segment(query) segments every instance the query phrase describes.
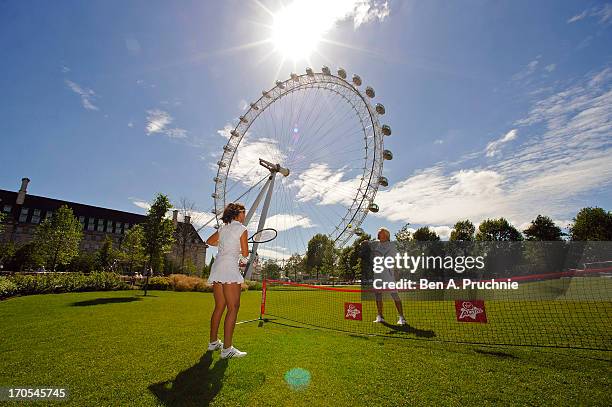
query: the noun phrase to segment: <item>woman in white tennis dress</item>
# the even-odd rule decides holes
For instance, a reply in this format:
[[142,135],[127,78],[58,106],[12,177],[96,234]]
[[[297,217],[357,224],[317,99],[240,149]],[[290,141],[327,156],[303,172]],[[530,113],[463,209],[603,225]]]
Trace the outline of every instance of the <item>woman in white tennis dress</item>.
[[[243,224],[245,217],[245,206],[238,203],[230,203],[225,208],[222,217],[224,224],[212,235],[207,239],[206,244],[213,246],[218,246],[218,252],[211,269],[208,282],[213,285],[213,291],[215,302],[215,306],[211,319],[209,351],[222,349],[221,358],[241,357],[246,356],[246,352],[242,352],[232,346],[232,337],[240,304],[241,284],[244,280],[239,268],[240,258],[248,256],[248,240],[247,229]],[[227,309],[224,324],[224,343],[217,338],[220,321],[225,309]]]

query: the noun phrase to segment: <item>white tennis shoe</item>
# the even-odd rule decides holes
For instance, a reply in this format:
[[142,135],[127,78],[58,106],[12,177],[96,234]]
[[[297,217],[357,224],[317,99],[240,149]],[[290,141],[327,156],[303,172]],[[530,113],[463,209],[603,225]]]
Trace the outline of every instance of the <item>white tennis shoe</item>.
[[223,344],[218,338],[217,340],[208,344],[208,351],[213,351],[220,350],[223,348]]
[[400,325],[406,325],[407,323],[404,317],[402,316],[400,316],[398,321],[397,324]]
[[224,349],[222,350],[220,355],[222,359],[235,358],[239,358],[243,357],[247,355],[247,353],[245,352],[240,351],[232,346],[228,347],[230,348]]
[[372,322],[377,323],[383,323],[385,322],[384,318],[380,315],[377,315],[376,319]]

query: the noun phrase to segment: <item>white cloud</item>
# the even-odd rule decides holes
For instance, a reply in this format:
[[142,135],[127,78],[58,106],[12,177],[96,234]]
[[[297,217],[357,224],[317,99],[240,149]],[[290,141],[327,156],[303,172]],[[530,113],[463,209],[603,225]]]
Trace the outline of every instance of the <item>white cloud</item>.
[[128,122],[127,126],[131,128],[134,126],[134,123],[130,121],[131,122]]
[[434,144],[439,145],[443,144],[445,142],[441,139],[436,139],[434,142]]
[[93,104],[93,100],[96,96],[95,92],[91,89],[82,87],[76,83],[69,80],[65,80],[66,85],[75,93],[79,95],[81,99],[82,105],[85,109],[90,110],[99,110],[99,108]]
[[551,73],[552,72],[556,69],[556,64],[550,64],[548,65],[544,68],[547,72]]
[[522,70],[517,73],[513,75],[512,79],[516,81],[524,80],[525,79],[529,76],[534,73],[539,64],[539,61],[541,57],[539,54],[535,59],[529,62]]
[[[270,172],[259,164],[259,159],[263,158],[269,161],[276,162],[282,162],[286,160],[286,155],[280,148],[277,141],[269,138],[259,138],[252,141],[249,138],[250,132],[243,137],[237,150],[232,160],[232,163],[228,178],[235,181],[239,181],[246,185],[250,186],[255,184]],[[226,139],[232,137],[230,133],[233,128],[230,124],[226,124],[223,129],[217,130],[217,134]],[[217,170],[217,166],[216,161],[210,165],[212,169]],[[218,159],[217,153],[213,153],[213,156]]]
[[[609,88],[612,73],[607,69],[582,79],[578,84],[558,92],[535,103],[527,115],[516,123],[523,133],[530,136],[502,158],[494,154],[484,168],[477,166],[457,168],[469,162],[461,159],[458,163],[443,163],[417,172],[378,194],[376,199],[381,211],[375,215],[393,221],[429,225],[452,225],[459,219],[470,219],[476,224],[486,218],[503,216],[516,225],[525,224],[541,213],[556,219],[570,219],[585,203],[585,195],[595,191],[608,191],[612,181],[612,138],[612,92]],[[515,138],[506,134],[501,140]]]
[[279,232],[289,230],[297,227],[304,228],[311,228],[317,226],[312,223],[311,219],[304,215],[290,214],[276,214],[266,219],[266,227],[274,228]]
[[69,67],[65,66],[62,66],[61,71],[63,73],[67,73],[71,71]]
[[168,112],[158,109],[147,110],[146,127],[146,131],[147,135],[151,135],[157,133],[163,134],[170,138],[187,138],[187,130],[180,128],[167,128],[172,123],[174,119]]
[[290,185],[290,186],[299,188],[296,197],[300,202],[316,201],[317,204],[322,205],[342,204],[347,206],[352,203],[360,184],[360,178],[346,178],[344,170],[332,170],[326,163],[312,163],[310,167],[301,173],[297,177]]
[[597,6],[587,9],[580,13],[573,16],[569,19],[567,21],[568,24],[574,23],[583,20],[588,17],[596,18],[599,24],[607,25],[612,21],[612,4],[608,3],[601,6]]
[[502,146],[510,141],[515,140],[517,137],[518,133],[517,129],[512,129],[499,139],[491,142],[487,144],[486,151],[486,157],[492,157],[499,154]]

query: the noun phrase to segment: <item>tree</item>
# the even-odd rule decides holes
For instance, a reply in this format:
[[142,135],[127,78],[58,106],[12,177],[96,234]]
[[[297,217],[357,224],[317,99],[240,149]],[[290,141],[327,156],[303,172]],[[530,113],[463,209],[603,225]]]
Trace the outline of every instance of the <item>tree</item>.
[[519,241],[523,240],[521,233],[504,218],[500,218],[498,219],[487,219],[480,224],[476,236],[476,241]]
[[533,241],[561,241],[563,234],[560,228],[555,224],[551,218],[542,215],[538,215],[535,220],[531,220],[531,225],[526,229],[523,232],[526,237],[526,240]]
[[361,254],[362,244],[367,241],[371,240],[371,236],[367,234],[362,234],[353,242],[351,246],[347,246],[340,251],[338,263],[339,275],[342,279],[349,281],[355,281],[361,272]]
[[273,260],[267,260],[263,263],[261,271],[263,278],[270,279],[276,279],[280,278],[282,268],[277,264],[277,262]]
[[414,241],[420,241],[424,242],[431,241],[440,241],[440,237],[436,234],[436,232],[431,230],[427,227],[422,227],[418,229],[413,233],[412,237]]
[[317,234],[309,240],[306,256],[306,266],[307,270],[311,275],[313,270],[315,271],[317,280],[319,279],[319,273],[322,272],[332,273],[335,257],[335,252],[333,243],[326,234]]
[[451,232],[449,240],[452,241],[473,241],[474,239],[475,227],[473,223],[469,220],[464,220],[456,222]]
[[100,270],[105,271],[112,269],[115,264],[118,257],[118,253],[113,247],[113,240],[111,236],[105,235],[104,243],[96,253],[96,264]]
[[5,213],[1,212],[0,213],[0,233],[3,233],[5,228],[5,224],[4,223],[6,222],[7,216]]
[[298,275],[303,275],[306,270],[305,257],[301,256],[298,254],[293,254],[287,261],[284,268],[285,275],[289,278],[293,277],[293,281],[298,281]]
[[612,241],[612,212],[603,209],[598,207],[588,207],[580,210],[573,220],[573,223],[570,228],[570,236],[573,241]]
[[172,207],[171,203],[166,195],[159,193],[156,197],[148,212],[146,220],[144,224],[144,245],[149,264],[152,268],[154,273],[161,273],[163,269],[164,257],[171,249],[174,242],[174,226],[172,220],[166,218],[166,214]]
[[10,241],[6,242],[0,243],[0,266],[3,266],[7,263],[12,259],[16,252],[16,248],[14,242]]
[[146,255],[144,245],[144,231],[142,225],[135,225],[127,231],[121,246],[120,257],[127,266],[129,274],[132,274],[134,267],[138,270],[141,269],[146,259]]
[[47,265],[48,269],[55,271],[57,265],[67,265],[72,259],[78,255],[79,244],[82,238],[82,227],[79,221],[73,214],[73,210],[65,205],[57,210],[51,218],[45,220],[36,230],[34,240],[36,255],[40,260],[42,264]]

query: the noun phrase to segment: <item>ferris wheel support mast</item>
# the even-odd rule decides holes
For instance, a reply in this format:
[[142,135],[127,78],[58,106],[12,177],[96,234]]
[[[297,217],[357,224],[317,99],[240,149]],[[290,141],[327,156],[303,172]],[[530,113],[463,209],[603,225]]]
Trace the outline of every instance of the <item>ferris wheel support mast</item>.
[[[260,158],[258,163],[270,171],[270,175],[247,214],[245,218],[245,226],[248,225],[265,193],[265,198],[258,224],[257,231],[264,229],[271,200],[276,174],[279,173],[286,177],[290,173],[289,169],[280,166],[280,164],[273,164]],[[252,243],[253,244],[250,256],[246,266],[245,279],[250,279],[253,272],[253,266],[257,253],[259,242]]]

